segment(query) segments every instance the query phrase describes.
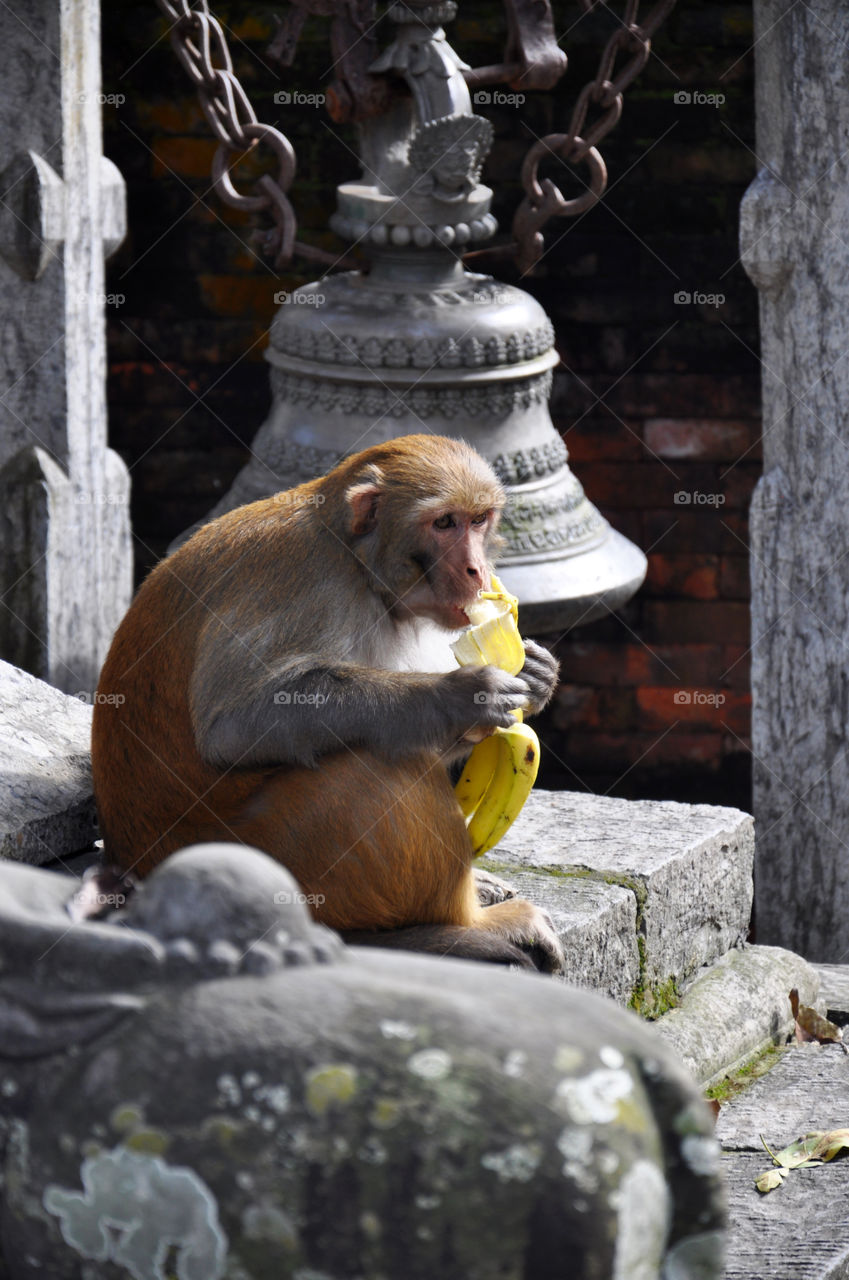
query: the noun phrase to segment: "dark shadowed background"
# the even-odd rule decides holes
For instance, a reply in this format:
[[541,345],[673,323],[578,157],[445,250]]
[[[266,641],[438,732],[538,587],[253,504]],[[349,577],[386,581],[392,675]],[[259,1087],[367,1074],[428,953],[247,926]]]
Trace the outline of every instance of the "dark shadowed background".
[[[755,170],[751,6],[680,0],[639,80],[627,92],[622,120],[601,147],[610,173],[605,201],[576,220],[551,224],[539,273],[521,281],[508,259],[494,257],[474,265],[530,290],[546,308],[555,325],[562,364],[555,374],[552,411],[578,477],[601,512],[649,555],[647,584],[619,616],[576,630],[556,643],[564,678],[556,703],[536,725],[545,746],[542,782],[552,787],[750,806],[747,504],[760,471],[757,299],[738,261],[737,222],[740,199]],[[131,467],[138,578],[146,573],[176,534],[204,514],[229,487],[270,404],[267,369],[262,357],[277,293],[320,274],[303,261],[279,278],[249,245],[250,222],[222,205],[211,190],[210,165],[216,147],[153,0],[126,0],[103,8],[103,80],[105,151],[126,177],[129,196],[129,238],[108,267],[110,441]],[[274,104],[275,90],[322,93],[332,67],[326,20],[308,19],[294,68],[281,80],[265,56],[279,6],[266,3],[211,4],[229,34],[234,64],[261,120],[281,127],[295,146],[299,166],[292,192],[303,239],[339,251],[345,247],[327,227],[337,183],[358,173],[353,126],[335,127],[321,106]],[[584,18],[578,2],[555,5],[556,28],[571,62],[554,92],[528,94],[523,105],[474,104],[495,126],[496,142],[482,178],[495,189],[494,210],[505,238],[517,202],[520,162],[537,135],[565,130],[576,93],[594,73],[612,17],[602,10]],[[501,61],[505,25],[497,6],[463,0],[448,40],[472,66]],[[568,196],[581,188],[560,169],[551,171]]]

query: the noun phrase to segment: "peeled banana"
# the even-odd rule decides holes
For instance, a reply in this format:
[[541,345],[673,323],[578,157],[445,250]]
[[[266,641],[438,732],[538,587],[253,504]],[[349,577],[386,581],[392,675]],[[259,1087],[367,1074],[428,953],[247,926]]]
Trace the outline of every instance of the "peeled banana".
[[[474,748],[455,787],[455,793],[465,818],[475,856],[481,855],[496,845],[509,828],[521,809],[536,779],[540,757],[539,741],[533,730],[522,723],[522,711],[515,711],[517,724],[507,729],[498,728]],[[518,615],[517,602],[493,576],[493,591],[481,594],[481,601],[468,611],[473,625],[451,646],[460,665],[496,665],[515,675],[524,663],[524,650],[516,623]]]

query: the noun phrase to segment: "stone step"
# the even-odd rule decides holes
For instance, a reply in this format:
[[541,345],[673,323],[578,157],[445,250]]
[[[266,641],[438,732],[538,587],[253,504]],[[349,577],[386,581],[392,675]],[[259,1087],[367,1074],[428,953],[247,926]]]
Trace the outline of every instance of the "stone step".
[[797,987],[802,1003],[819,1007],[820,976],[816,969],[794,953],[776,947],[748,946],[728,952],[689,983],[678,1005],[655,1024],[691,1074],[706,1087],[720,1082],[772,1045],[782,1044],[794,1026],[788,991]]
[[810,1131],[849,1127],[849,1059],[839,1045],[806,1045],[787,1048],[773,1069],[722,1108],[715,1128],[721,1144],[729,1205],[729,1235],[726,1280],[847,1280],[849,1276],[849,1159],[840,1159],[820,1167],[793,1170],[782,1187],[765,1195],[756,1190],[753,1179],[774,1166],[761,1141],[762,1136],[774,1152]]
[[751,911],[754,838],[752,817],[734,808],[655,801],[626,801],[582,793],[534,791],[501,843],[481,860],[481,865],[515,884],[522,894],[549,911],[565,944],[568,981],[593,988],[652,1016],[665,1012],[689,978],[746,939]]
[[0,857],[40,865],[88,847],[98,833],[92,790],[90,756],[91,706],[0,660]]

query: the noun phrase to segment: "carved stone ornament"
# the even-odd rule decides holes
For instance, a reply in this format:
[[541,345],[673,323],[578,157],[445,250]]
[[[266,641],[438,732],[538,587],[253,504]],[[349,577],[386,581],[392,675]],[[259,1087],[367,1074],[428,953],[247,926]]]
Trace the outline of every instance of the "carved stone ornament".
[[469,195],[479,181],[484,160],[491,146],[494,132],[491,123],[482,117],[471,115],[449,117],[422,125],[413,136],[408,153],[409,163],[417,175],[412,189],[418,194],[424,194],[449,203],[456,202]]
[[295,880],[267,856],[239,845],[207,845],[177,853],[154,871],[123,908],[105,921],[73,922],[67,908],[80,883],[69,876],[12,864],[0,865],[0,1176],[5,1189],[0,1231],[0,1272],[10,1280],[112,1280],[121,1275],[143,1280],[354,1280],[355,1276],[458,1280],[530,1276],[540,1280],[570,1280],[658,1280],[661,1275],[717,1280],[723,1273],[723,1216],[718,1147],[706,1105],[661,1038],[613,1003],[552,980],[462,961],[344,946],[311,922]]

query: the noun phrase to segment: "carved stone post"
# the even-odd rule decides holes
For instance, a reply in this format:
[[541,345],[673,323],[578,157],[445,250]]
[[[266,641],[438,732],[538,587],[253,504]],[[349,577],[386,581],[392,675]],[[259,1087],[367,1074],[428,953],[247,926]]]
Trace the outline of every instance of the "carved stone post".
[[755,0],[758,176],[746,194],[740,216],[743,264],[760,292],[765,473],[754,495],[751,518],[754,800],[757,832],[756,917],[759,941],[780,943],[819,961],[846,959],[849,948],[849,653],[849,188],[845,152],[849,123],[849,12],[842,0],[820,0],[808,5],[788,5],[782,0]]
[[103,256],[121,244],[125,223],[123,180],[115,167],[102,157],[99,0],[33,0],[0,7],[0,320],[0,656],[70,692],[91,692],[112,634],[132,594],[127,468],[106,445],[104,288]]

